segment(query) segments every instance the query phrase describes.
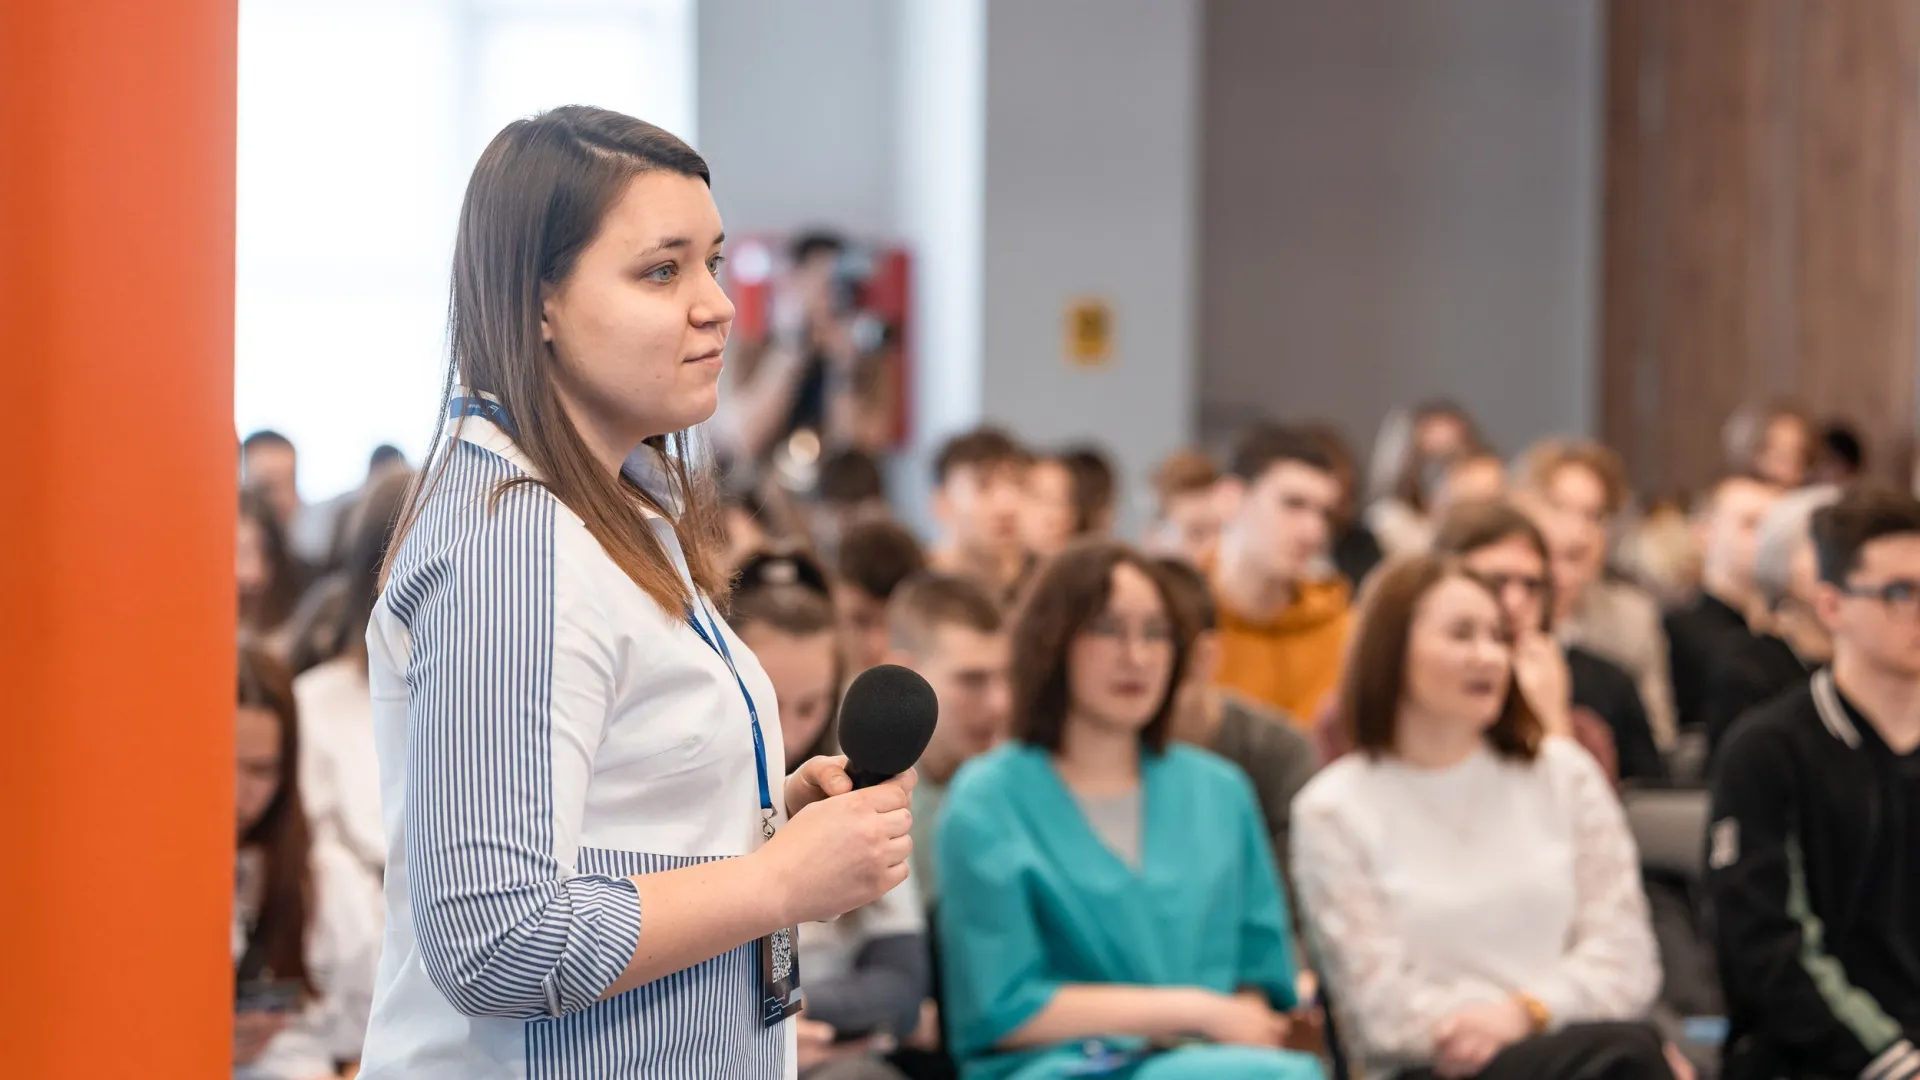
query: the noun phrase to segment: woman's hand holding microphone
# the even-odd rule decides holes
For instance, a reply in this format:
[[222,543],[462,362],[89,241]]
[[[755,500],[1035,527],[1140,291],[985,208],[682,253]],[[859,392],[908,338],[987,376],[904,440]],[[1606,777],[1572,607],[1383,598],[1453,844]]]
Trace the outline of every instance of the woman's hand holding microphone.
[[768,868],[766,878],[780,896],[779,906],[787,923],[832,919],[875,900],[905,880],[912,848],[910,794],[918,776],[911,769],[887,781],[856,791],[847,773],[845,757],[820,757],[809,761],[787,779],[785,794],[791,818],[755,855]]

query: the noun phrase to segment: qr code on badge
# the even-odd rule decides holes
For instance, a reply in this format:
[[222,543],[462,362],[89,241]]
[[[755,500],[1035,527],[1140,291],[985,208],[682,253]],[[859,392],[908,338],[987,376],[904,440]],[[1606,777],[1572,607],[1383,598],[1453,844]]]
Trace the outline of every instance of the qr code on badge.
[[784,928],[771,935],[771,977],[776,982],[781,982],[790,978],[792,973],[792,928]]

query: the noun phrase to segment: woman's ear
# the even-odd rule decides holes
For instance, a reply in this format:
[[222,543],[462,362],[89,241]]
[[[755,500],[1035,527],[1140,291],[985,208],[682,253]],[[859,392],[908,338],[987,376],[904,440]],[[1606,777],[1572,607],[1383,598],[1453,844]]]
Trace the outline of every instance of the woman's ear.
[[549,345],[553,344],[553,331],[555,294],[553,289],[550,285],[543,282],[540,288],[541,316],[541,335],[543,343]]

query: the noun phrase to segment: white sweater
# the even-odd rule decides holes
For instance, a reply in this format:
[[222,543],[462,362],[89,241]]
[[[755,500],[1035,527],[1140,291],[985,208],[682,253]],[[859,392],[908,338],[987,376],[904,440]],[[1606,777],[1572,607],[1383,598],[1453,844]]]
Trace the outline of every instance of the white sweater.
[[1463,1006],[1526,992],[1548,1006],[1555,1024],[1632,1019],[1645,1015],[1659,990],[1660,970],[1634,844],[1617,800],[1592,757],[1571,741],[1550,737],[1533,763],[1505,760],[1484,746],[1461,764],[1442,770],[1421,770],[1394,759],[1351,754],[1316,775],[1294,802],[1292,848],[1295,888],[1315,957],[1330,985],[1344,1039],[1369,1069],[1421,1064],[1431,1059],[1433,1026]]

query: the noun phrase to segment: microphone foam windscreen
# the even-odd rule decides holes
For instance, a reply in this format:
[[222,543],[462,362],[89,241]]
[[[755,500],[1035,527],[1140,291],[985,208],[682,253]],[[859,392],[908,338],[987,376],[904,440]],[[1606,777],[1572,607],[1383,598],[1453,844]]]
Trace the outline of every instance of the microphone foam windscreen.
[[915,764],[932,736],[938,716],[937,696],[929,684],[913,670],[897,665],[879,665],[856,677],[846,692],[840,715],[839,740],[850,770],[883,777],[899,774]]

